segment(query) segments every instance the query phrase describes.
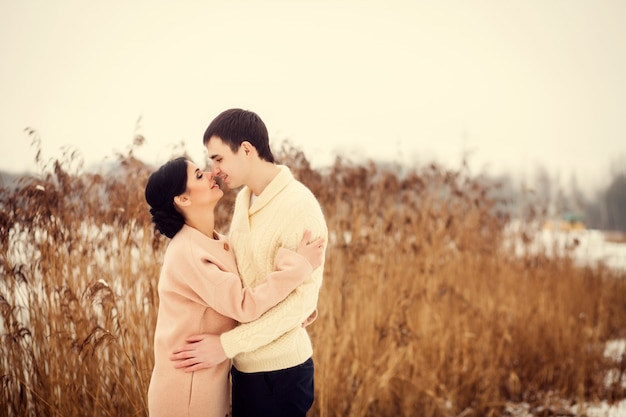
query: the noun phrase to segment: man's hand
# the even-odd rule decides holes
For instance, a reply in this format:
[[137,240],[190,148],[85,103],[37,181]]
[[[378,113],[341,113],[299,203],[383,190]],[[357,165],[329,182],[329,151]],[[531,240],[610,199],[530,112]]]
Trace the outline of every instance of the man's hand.
[[216,366],[223,361],[228,359],[221,345],[219,335],[211,334],[201,334],[191,336],[186,339],[187,344],[175,349],[169,359],[174,362],[174,368],[178,369],[182,369],[186,372],[191,372]]

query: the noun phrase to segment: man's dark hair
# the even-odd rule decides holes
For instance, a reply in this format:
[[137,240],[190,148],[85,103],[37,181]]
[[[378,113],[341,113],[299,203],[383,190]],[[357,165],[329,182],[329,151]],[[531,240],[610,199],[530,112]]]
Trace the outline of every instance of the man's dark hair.
[[230,147],[233,152],[237,152],[243,141],[249,141],[256,149],[260,158],[265,161],[274,163],[275,161],[269,145],[269,137],[267,129],[261,118],[254,112],[242,109],[234,108],[225,111],[218,115],[210,124],[205,131],[203,139],[203,143],[205,147],[213,136],[218,137],[226,144]]

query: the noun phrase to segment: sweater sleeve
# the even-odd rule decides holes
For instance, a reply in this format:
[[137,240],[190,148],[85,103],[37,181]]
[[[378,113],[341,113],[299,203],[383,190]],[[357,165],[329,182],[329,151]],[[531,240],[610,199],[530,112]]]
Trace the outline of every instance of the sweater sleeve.
[[203,258],[196,266],[199,279],[190,280],[190,286],[207,304],[221,314],[241,322],[248,322],[256,319],[267,310],[282,300],[309,276],[312,270],[310,263],[302,256],[293,251],[282,248],[278,252],[274,264],[274,269],[261,284],[253,288],[243,287],[240,277],[236,273],[222,271],[214,264]]

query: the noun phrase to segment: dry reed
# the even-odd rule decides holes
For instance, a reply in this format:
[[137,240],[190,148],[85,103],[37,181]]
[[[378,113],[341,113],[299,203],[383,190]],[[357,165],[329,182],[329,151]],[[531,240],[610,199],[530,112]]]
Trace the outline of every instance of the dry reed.
[[[278,154],[317,195],[325,211],[331,236],[318,319],[310,328],[315,348],[316,400],[311,416],[502,416],[506,402],[545,402],[554,396],[571,401],[625,398],[623,384],[605,384],[606,370],[613,365],[602,355],[605,341],[626,336],[626,278],[604,267],[578,268],[569,257],[553,258],[533,254],[515,255],[504,243],[503,227],[508,219],[497,209],[503,204],[492,197],[495,185],[470,176],[465,170],[453,171],[434,165],[400,174],[397,166],[385,168],[370,164],[355,165],[339,158],[329,170],[313,171],[302,152],[285,145]],[[165,239],[153,232],[142,192],[151,168],[135,159],[132,152],[120,156],[116,170],[106,174],[83,173],[74,156],[44,164],[38,151],[39,176],[23,177],[15,188],[3,188],[0,203],[0,336],[0,413],[7,416],[147,415],[146,397],[152,362],[152,339],[158,301],[156,288]],[[227,192],[218,211],[218,227],[226,233],[235,193]],[[38,135],[30,131],[37,149]]]

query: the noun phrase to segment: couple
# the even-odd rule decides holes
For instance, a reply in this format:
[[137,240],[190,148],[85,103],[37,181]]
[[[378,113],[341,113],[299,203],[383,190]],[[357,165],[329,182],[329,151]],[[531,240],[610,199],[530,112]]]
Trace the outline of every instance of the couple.
[[[150,176],[145,192],[155,228],[171,239],[165,254],[158,286],[159,305],[154,344],[155,363],[148,393],[149,416],[227,416],[229,412],[229,369],[232,379],[232,417],[253,416],[305,416],[312,405],[314,396],[312,346],[305,327],[316,316],[317,301],[322,282],[325,247],[328,231],[320,205],[308,188],[295,179],[287,167],[276,164],[270,149],[268,133],[263,121],[253,112],[232,108],[217,116],[206,129],[203,142],[213,163],[211,172],[203,172],[189,160],[180,158],[167,162]],[[223,194],[214,179],[217,175],[230,188],[244,187],[237,194],[228,240],[214,230],[214,208]]]

